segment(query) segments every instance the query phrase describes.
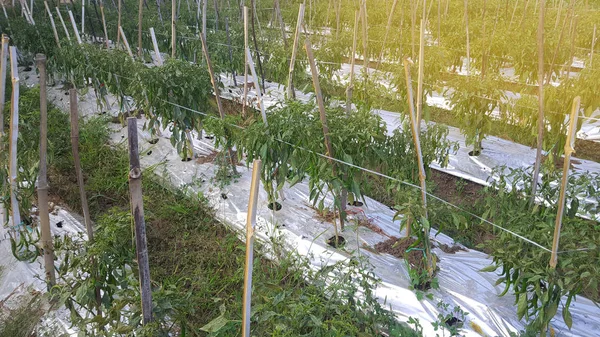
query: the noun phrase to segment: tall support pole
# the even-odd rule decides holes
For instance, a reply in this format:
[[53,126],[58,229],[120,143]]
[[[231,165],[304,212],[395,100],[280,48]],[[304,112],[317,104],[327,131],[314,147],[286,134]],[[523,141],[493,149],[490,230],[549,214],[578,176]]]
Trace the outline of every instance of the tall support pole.
[[229,17],[225,15],[225,24],[227,40],[229,55],[229,59],[232,73],[232,77],[234,84],[235,88],[237,85],[236,73],[233,61],[233,52],[231,43],[231,39],[229,27]]
[[383,59],[385,49],[388,37],[392,22],[394,12],[397,5],[398,0],[394,0],[389,14],[385,32],[383,41],[377,66],[377,70],[378,69]]
[[468,11],[468,0],[464,0],[464,16],[466,28],[466,66],[467,76],[471,75],[470,74],[470,40],[469,28]]
[[120,36],[121,36],[120,32],[122,24],[121,22],[122,6],[122,1],[124,0],[117,0],[118,2],[118,13],[117,32],[117,46],[120,42]]
[[17,179],[18,170],[17,159],[17,145],[19,129],[19,89],[20,81],[18,73],[17,54],[16,47],[10,45],[10,57],[11,67],[12,87],[11,110],[9,147],[10,149],[9,172],[11,209],[13,230],[16,229],[21,223],[21,218],[19,209],[19,205],[17,197],[18,184]]
[[597,27],[595,24],[594,26],[592,40],[591,46],[590,57],[590,67],[593,67],[593,60],[594,52],[596,37],[596,31]]
[[531,190],[531,205],[534,205],[537,191],[542,156],[543,144],[543,138],[545,129],[544,122],[544,93],[543,89],[544,79],[544,57],[543,53],[544,49],[544,24],[545,4],[545,0],[540,0],[540,5],[538,25],[537,38],[538,60],[538,116],[537,127],[538,129],[536,155]]
[[154,50],[156,57],[157,64],[158,66],[162,66],[163,64],[162,56],[160,53],[160,51],[157,42],[154,29],[155,28],[151,27],[149,28],[153,45]]
[[303,24],[305,7],[303,3],[301,3],[299,9],[298,19],[297,21],[292,50],[292,54],[290,62],[288,75],[287,96],[288,99],[295,99],[295,92],[293,84],[293,75],[295,63],[299,41],[299,37],[301,33],[301,28]]
[[[219,87],[213,70],[212,63],[209,56],[207,47],[206,42],[203,35],[201,33],[200,38],[203,52],[206,60],[207,66],[211,80],[215,97],[216,102],[220,117],[223,121],[225,118],[225,113],[222,104],[221,100]],[[232,148],[227,148],[230,158],[232,166],[232,170],[235,172],[236,171]]]
[[[2,34],[1,48],[0,53],[0,143],[4,135],[4,112],[5,102],[6,82],[7,68],[9,49],[9,38],[6,34]],[[5,224],[8,220],[8,215],[4,207],[4,203],[0,203],[0,214],[1,212],[0,224]],[[5,186],[5,180],[0,183],[1,188]]]
[[69,10],[68,12],[74,31],[78,44],[82,44],[82,41],[79,32],[78,28],[77,28],[75,20],[73,15],[71,11]]
[[282,16],[280,7],[279,0],[274,0],[274,3],[276,14],[280,28],[285,49],[286,48],[287,50],[287,39],[285,31],[285,28]]
[[[172,15],[171,26],[171,57],[174,58],[176,57],[176,18],[177,20],[176,11],[176,0],[172,0],[171,17]],[[205,1],[207,0],[202,0]]]
[[62,26],[64,30],[68,41],[71,41],[70,34],[65,23],[61,13],[58,7],[56,7],[56,11],[58,15],[59,19],[61,22]]
[[144,214],[142,186],[142,173],[140,165],[139,157],[137,117],[128,117],[127,121],[128,125],[129,167],[129,186],[131,211],[135,227],[136,253],[139,269],[139,273],[143,324],[145,325],[152,321],[152,296],[150,279],[149,262]]
[[60,40],[58,35],[54,20],[53,16],[46,1],[44,1],[44,4],[45,8],[50,20],[53,33],[55,40],[55,41],[57,44],[58,48],[61,48]]
[[81,27],[81,34],[84,35],[85,33],[85,0],[82,0],[81,11],[82,9]]
[[123,42],[124,44],[128,53],[133,60],[134,58],[134,57],[130,47],[127,39],[122,28],[123,27],[119,27],[119,31],[121,38],[122,36]]
[[[309,61],[315,93],[320,114],[320,118],[322,125],[327,156],[333,158],[334,154],[330,139],[325,107],[320,86],[318,75],[318,71],[316,66],[310,41],[307,36],[305,43],[305,47]],[[343,211],[340,207],[340,229],[344,231],[344,217]],[[329,160],[332,167],[333,176],[336,176],[336,167],[334,161],[330,159]],[[336,242],[339,235],[338,234],[337,225],[333,224],[335,228]]]
[[40,222],[42,248],[44,252],[44,263],[46,279],[50,289],[56,282],[54,263],[54,252],[52,238],[52,234],[50,228],[48,204],[47,162],[46,158],[47,152],[47,113],[46,56],[42,54],[37,54],[35,60],[39,71],[40,97],[40,153],[39,170],[37,194],[38,196],[38,206]]
[[[247,100],[248,86],[248,54],[244,53],[245,62],[244,69],[245,69],[244,74],[243,94],[242,111],[242,116],[245,117],[246,115],[246,108],[248,104]],[[244,6],[243,9],[244,36],[244,50],[249,49],[248,36],[248,13],[249,11],[247,6]],[[255,87],[257,84],[255,82]]]
[[367,13],[366,0],[362,0],[362,18],[363,44],[364,70],[366,75],[368,76],[368,64],[369,60],[368,51],[368,28]]
[[567,139],[564,150],[565,154],[564,158],[563,171],[560,194],[559,196],[557,216],[555,222],[555,226],[550,264],[550,268],[556,268],[557,262],[559,242],[566,197],[566,187],[567,187],[571,156],[574,152],[575,140],[577,129],[577,122],[580,106],[580,98],[578,95],[573,101],[569,124],[569,129],[567,135]]
[[143,15],[143,8],[144,0],[139,0],[138,13],[138,57],[141,61],[142,57],[142,35]]
[[103,0],[100,4],[100,8],[102,21],[104,34],[105,44],[107,49],[109,49],[109,41],[105,17]]
[[[410,70],[411,62],[406,57],[403,62],[404,63],[405,73],[407,81],[407,96],[411,122],[411,128],[413,136],[413,140],[415,145],[415,150],[417,157],[421,192],[422,204],[425,218],[428,218],[427,205],[426,179],[420,141],[420,133],[415,114],[414,102],[412,90],[412,86]],[[425,254],[427,262],[427,268],[429,276],[433,277],[433,265],[430,248],[429,239],[429,229],[423,228],[425,239],[423,243],[425,250]],[[407,226],[408,231],[409,226]]]
[[207,0],[201,0],[203,1],[202,16],[202,33],[204,37],[205,41],[207,37],[207,13],[208,9]]
[[351,111],[352,99],[354,86],[353,81],[354,83],[355,64],[356,54],[357,40],[359,19],[360,15],[358,10],[356,10],[355,13],[354,27],[353,36],[353,41],[350,68],[350,72],[349,83],[346,92],[346,114],[349,115]]
[[84,185],[83,173],[82,171],[79,153],[79,133],[78,120],[79,116],[78,111],[78,105],[77,90],[73,88],[69,90],[70,102],[71,139],[72,150],[76,175],[78,184],[84,220],[89,241],[93,241],[93,226],[91,220],[87,198]]
[[418,72],[418,79],[417,96],[416,119],[416,123],[419,130],[420,130],[421,121],[423,116],[422,111],[423,111],[423,107],[424,91],[423,87],[424,75],[424,55],[425,33],[425,18],[421,18],[420,37],[419,57]]
[[258,197],[258,193],[260,182],[261,160],[256,159],[253,163],[252,176],[246,224],[246,254],[244,274],[244,289],[243,302],[242,325],[242,337],[250,337],[250,324],[251,302],[252,279],[253,271],[253,252],[255,236],[254,234],[256,222],[256,213]]
[[248,61],[248,67],[250,68],[252,77],[255,84],[255,88],[257,95],[258,100],[260,107],[261,115],[264,123],[267,124],[267,119],[262,95],[260,86],[256,85],[257,82],[258,84],[258,77],[255,68],[251,53],[249,48],[246,48],[246,54]]

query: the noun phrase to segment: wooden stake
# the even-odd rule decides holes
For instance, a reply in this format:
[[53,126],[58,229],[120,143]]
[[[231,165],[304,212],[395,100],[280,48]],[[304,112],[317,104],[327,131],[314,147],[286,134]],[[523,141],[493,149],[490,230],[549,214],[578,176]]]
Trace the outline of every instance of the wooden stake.
[[592,40],[591,46],[590,57],[590,67],[594,68],[593,67],[593,60],[594,52],[596,37],[596,30],[597,26],[595,24],[594,26]]
[[392,6],[391,10],[389,14],[385,32],[383,41],[381,49],[378,63],[376,69],[379,69],[379,67],[382,61],[384,52],[389,32],[392,22],[394,12],[397,5],[398,0],[394,0]]
[[144,0],[139,0],[138,13],[138,57],[141,61],[142,57],[142,34],[143,14],[143,6]]
[[[176,13],[176,0],[172,0],[172,8],[171,32],[172,32],[171,37],[171,48],[172,48],[171,52],[171,57],[174,58],[176,57],[176,18],[177,20]],[[206,2],[206,0],[202,1]],[[202,14],[205,15],[205,13]],[[204,30],[203,33],[204,35]]]
[[152,27],[149,28],[153,45],[157,63],[158,66],[162,66],[163,64],[162,56],[161,55],[158,46],[155,34],[154,28]]
[[69,9],[68,13],[73,27],[76,38],[78,42],[78,44],[82,44],[82,41],[80,36],[79,31],[76,25],[74,17],[71,11]]
[[203,34],[205,41],[207,37],[207,13],[208,9],[207,4],[207,0],[201,0],[203,1],[202,20],[202,34]]
[[102,20],[104,34],[105,44],[107,49],[109,49],[109,43],[108,34],[107,30],[105,17],[104,8],[103,2],[100,3],[100,8]]
[[266,126],[268,124],[262,95],[260,87],[258,84],[258,77],[255,68],[251,53],[249,48],[246,48],[246,56],[248,60],[248,65],[251,71],[251,73],[253,77],[254,85],[259,103],[261,112],[262,119]]
[[[6,83],[7,67],[9,51],[9,39],[6,34],[2,34],[2,37],[0,53],[0,145],[4,135],[4,113],[5,101]],[[0,223],[5,225],[8,221],[8,215],[7,211],[4,207],[4,203],[0,203],[0,212],[1,214]],[[4,188],[6,181],[1,181],[0,186]]]
[[75,169],[78,183],[84,219],[89,241],[93,241],[94,234],[87,199],[86,192],[85,192],[83,176],[80,159],[78,146],[79,144],[78,111],[78,107],[77,90],[73,88],[69,90],[70,102],[71,139],[72,149]]
[[276,14],[279,24],[281,30],[282,38],[284,45],[284,46],[287,50],[287,39],[285,31],[285,28],[283,20],[281,13],[279,2],[278,0],[274,0],[274,3]]
[[580,106],[580,98],[578,95],[573,101],[569,124],[569,129],[567,135],[567,139],[564,150],[565,154],[564,157],[562,181],[561,182],[561,189],[559,197],[557,215],[555,223],[555,227],[552,247],[552,251],[550,263],[550,268],[556,268],[557,264],[557,257],[563,216],[566,196],[566,190],[568,182],[571,155],[575,152],[574,148],[577,129],[577,122]]
[[66,35],[68,41],[71,41],[70,34],[64,21],[61,13],[58,7],[56,7],[56,9],[57,13],[62,25]]
[[[37,54],[35,59],[39,72],[40,96],[40,155],[39,170],[37,194],[38,194],[38,206],[40,222],[42,248],[44,252],[44,263],[46,279],[50,289],[56,282],[54,263],[54,253],[52,237],[49,220],[48,199],[47,166],[46,156],[47,152],[47,99],[46,94],[47,90],[46,83],[46,57],[42,54]],[[44,1],[47,10],[47,3]]]
[[123,42],[124,44],[128,53],[133,60],[134,58],[134,57],[128,42],[123,30],[121,26],[119,26],[120,37],[121,36],[123,40]]
[[251,303],[253,264],[253,250],[255,237],[254,234],[256,222],[256,213],[258,197],[258,191],[260,183],[261,161],[258,159],[253,162],[252,178],[251,182],[246,225],[246,256],[244,274],[244,286],[242,322],[242,337],[250,337],[250,325]]
[[81,34],[84,35],[85,33],[85,0],[82,0],[81,11],[82,9],[81,27]]
[[349,115],[351,110],[353,91],[354,71],[356,55],[357,40],[359,17],[359,11],[355,11],[355,16],[353,36],[353,42],[351,58],[349,83],[346,92],[346,114]]
[[466,28],[466,54],[467,52],[466,59],[467,76],[471,75],[470,74],[470,40],[469,31],[468,10],[468,0],[464,0],[465,7],[464,9],[464,13]]
[[424,46],[425,42],[424,38],[425,34],[425,18],[421,19],[420,36],[419,60],[418,71],[418,82],[417,95],[416,124],[419,129],[421,124],[423,107],[423,100],[424,96],[423,92],[424,70]]
[[304,11],[305,9],[304,4],[300,4],[298,17],[294,39],[292,49],[292,54],[290,62],[288,76],[287,95],[287,99],[295,99],[295,92],[293,84],[293,75],[295,63],[299,41],[299,37],[301,33],[301,28],[303,24],[304,16]]
[[47,3],[47,1],[44,1],[44,5],[50,20],[54,36],[55,40],[57,44],[58,48],[62,48],[61,47],[60,41],[52,14]]
[[128,127],[129,164],[130,169],[129,174],[129,186],[131,211],[135,227],[136,253],[139,271],[143,324],[147,324],[152,321],[152,296],[150,279],[149,264],[144,213],[142,187],[142,173],[140,165],[139,156],[137,121],[137,117],[127,117]]
[[229,59],[231,68],[233,83],[234,81],[234,86],[237,87],[236,71],[235,70],[233,59],[233,52],[232,48],[231,41],[229,26],[229,17],[225,15],[225,24],[227,40],[229,55]]
[[538,130],[537,140],[536,157],[532,181],[531,194],[531,205],[533,206],[535,203],[537,188],[538,183],[542,157],[543,143],[543,138],[545,129],[544,112],[544,93],[543,89],[544,75],[544,57],[543,53],[544,49],[544,24],[545,4],[545,0],[540,0],[540,9],[539,13],[537,37],[538,53],[538,120],[537,124]]
[[[242,115],[245,119],[246,115],[246,108],[248,104],[247,100],[248,86],[248,54],[244,52],[245,63],[244,68],[244,77],[243,92],[242,111]],[[248,7],[244,5],[243,10],[244,34],[244,50],[249,49],[248,38]]]
[[368,64],[369,60],[368,51],[368,28],[367,13],[366,0],[363,0],[362,5],[362,10],[363,8],[362,14],[363,48],[363,53],[364,61],[363,63],[365,74],[368,78]]
[[[404,58],[404,65],[407,82],[407,94],[411,123],[411,128],[415,145],[415,149],[417,157],[419,169],[419,177],[421,190],[421,194],[424,213],[426,220],[428,217],[426,191],[425,172],[420,143],[420,127],[417,123],[415,116],[414,101],[412,91],[412,86],[410,70],[411,63],[408,58]],[[425,250],[425,254],[427,261],[427,266],[429,277],[433,277],[433,265],[430,248],[429,235],[429,229],[423,228],[424,235],[425,239],[423,243]],[[408,225],[407,230],[411,227]]]
[[[325,107],[319,82],[318,73],[315,62],[310,41],[307,36],[305,43],[305,47],[310,65],[314,89],[320,114],[320,118],[322,125],[327,156],[333,158],[334,154],[330,139]],[[332,159],[328,159],[332,167],[333,175],[336,176],[336,166]],[[340,214],[340,229],[344,231],[344,218],[343,214]],[[336,233],[336,241],[338,237],[337,226],[334,225]],[[335,211],[335,205],[334,207],[334,213]],[[341,209],[340,212],[344,212]]]
[[118,22],[117,27],[118,25],[117,38],[117,45],[119,44],[120,40],[120,35],[121,37],[120,30],[122,25],[121,22],[121,17],[122,9],[121,11],[122,5],[122,1],[124,0],[117,0],[118,2]]
[[19,205],[17,197],[18,184],[17,179],[18,172],[17,157],[17,147],[19,128],[19,90],[20,81],[18,72],[17,55],[16,47],[10,46],[10,55],[12,84],[11,111],[9,149],[10,147],[9,172],[11,209],[13,230],[16,230],[21,224],[21,218],[19,209]]

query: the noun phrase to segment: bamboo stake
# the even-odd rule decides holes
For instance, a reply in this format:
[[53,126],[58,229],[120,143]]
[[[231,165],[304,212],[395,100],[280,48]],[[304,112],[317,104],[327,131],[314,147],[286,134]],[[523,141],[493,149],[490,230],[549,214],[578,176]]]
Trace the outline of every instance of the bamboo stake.
[[438,46],[441,46],[441,0],[438,0],[438,4],[437,21],[437,26],[438,32],[437,36],[438,38]]
[[[39,170],[37,194],[38,194],[38,204],[40,223],[42,248],[44,252],[44,263],[46,279],[50,289],[56,282],[54,263],[54,252],[49,220],[48,199],[47,166],[46,156],[47,152],[47,107],[46,66],[46,56],[42,54],[37,54],[35,60],[39,69],[40,99],[40,155]],[[45,2],[47,8],[47,3]]]
[[536,157],[534,168],[531,191],[531,205],[534,205],[535,201],[541,164],[543,145],[543,137],[545,129],[544,122],[544,93],[543,89],[544,75],[544,58],[543,54],[544,48],[544,24],[545,4],[545,0],[540,0],[540,6],[537,37],[538,53],[538,120],[537,124],[538,130],[537,140]]
[[285,31],[285,28],[283,20],[281,13],[279,2],[280,1],[276,0],[274,2],[276,14],[281,31],[283,43],[284,43],[284,46],[287,50],[287,39]]
[[351,110],[353,91],[354,72],[356,55],[357,39],[359,19],[359,11],[355,11],[355,16],[353,36],[353,42],[351,58],[349,84],[346,91],[346,114],[349,115]]
[[[428,218],[426,192],[426,179],[420,143],[420,127],[417,123],[415,116],[414,101],[412,91],[412,85],[410,71],[411,63],[408,58],[404,58],[404,65],[407,82],[407,94],[411,123],[411,128],[415,145],[419,169],[419,176],[423,208],[426,220]],[[425,242],[423,242],[425,249],[425,254],[427,261],[428,276],[433,277],[433,264],[430,250],[429,239],[429,230],[423,228],[425,238]],[[407,236],[408,234],[408,229],[411,226],[407,226]]]
[[[561,43],[569,16],[571,12],[569,11],[563,22],[563,25],[560,32],[558,42],[554,51],[552,59],[550,64],[550,68],[546,78],[546,84],[549,84],[551,80],[553,70],[556,58],[558,54],[559,49],[562,45]],[[571,2],[569,6],[572,7],[574,3],[574,0],[571,0]],[[559,70],[559,74],[560,76],[560,72]]]
[[207,4],[207,0],[201,0],[203,1],[202,18],[202,33],[204,37],[205,41],[207,37],[207,13],[208,9]]
[[[248,103],[247,101],[248,85],[248,54],[244,53],[245,62],[244,69],[245,67],[244,74],[243,96],[242,107],[242,116],[245,117],[246,115],[246,107]],[[248,40],[248,7],[244,5],[243,10],[244,34],[244,50],[249,49]]]
[[398,0],[394,0],[391,10],[389,14],[385,32],[383,41],[381,49],[378,63],[376,69],[378,69],[381,64],[383,57],[384,51],[388,36],[391,25],[392,24],[393,14],[397,5]]
[[[172,0],[172,10],[171,31],[171,46],[172,50],[171,53],[171,57],[174,58],[176,57],[176,0]],[[206,2],[206,0],[203,1]],[[204,30],[203,33],[204,35]]]
[[[216,80],[211,61],[209,56],[207,47],[206,42],[203,35],[201,33],[200,37],[202,48],[211,80],[220,117],[223,121],[225,118],[225,113],[222,104],[221,100],[219,87]],[[228,147],[228,150],[232,166],[232,171],[236,172],[235,164],[232,149]]]
[[61,47],[60,41],[52,14],[47,3],[47,1],[44,1],[44,5],[50,20],[54,36],[55,40],[57,44],[58,48],[62,48]]
[[570,116],[569,129],[567,135],[567,141],[564,148],[565,153],[563,167],[563,172],[561,184],[561,189],[559,197],[557,215],[555,223],[555,227],[552,247],[552,251],[550,263],[550,268],[556,268],[557,264],[557,258],[563,214],[565,205],[566,193],[570,164],[571,155],[575,152],[574,145],[575,147],[575,140],[577,129],[577,122],[580,106],[580,97],[576,96],[573,101],[572,110]]
[[246,256],[244,274],[244,288],[242,322],[242,337],[250,337],[250,324],[251,302],[252,285],[253,265],[253,251],[255,238],[254,234],[256,222],[256,213],[258,197],[258,192],[260,183],[261,161],[258,159],[253,162],[252,176],[246,224]]
[[[218,5],[217,0],[214,0],[214,4],[215,18],[215,31],[217,31],[219,30],[218,25],[219,18]],[[206,40],[206,37],[205,38]]]
[[597,26],[595,24],[594,26],[592,40],[591,46],[590,57],[590,67],[594,68],[593,67],[593,60],[594,52],[596,37],[596,30]]
[[134,57],[128,42],[123,30],[121,26],[120,25],[119,30],[120,34],[123,40],[123,42],[125,46],[128,53],[133,60],[134,58]]
[[144,213],[142,187],[142,172],[140,166],[139,156],[137,118],[135,117],[127,117],[128,127],[129,164],[130,169],[129,174],[129,189],[130,195],[131,211],[135,227],[136,253],[139,271],[143,324],[147,324],[152,321],[152,296],[150,279],[149,264]]
[[471,75],[470,74],[470,39],[469,32],[468,11],[468,0],[464,0],[465,7],[464,12],[465,21],[466,27],[466,51],[467,55],[466,56],[466,60],[467,76]]
[[[6,34],[2,34],[2,39],[0,53],[0,145],[4,135],[4,113],[5,101],[6,83],[7,67],[9,51],[9,39]],[[1,215],[0,222],[5,225],[8,221],[8,215],[7,211],[4,207],[4,203],[0,203],[0,211]],[[3,180],[0,186],[4,188],[6,181]]]
[[567,79],[569,79],[571,74],[572,66],[574,59],[574,47],[576,38],[578,21],[578,17],[574,15],[573,14],[572,18],[574,22],[573,23],[571,38],[571,42],[568,61],[569,63],[567,69]]
[[19,90],[20,81],[18,72],[17,55],[16,47],[10,45],[10,58],[11,66],[12,86],[11,109],[10,132],[9,146],[10,150],[9,168],[10,192],[12,220],[13,230],[16,230],[21,224],[21,219],[17,194],[18,185],[17,178],[18,171],[17,160],[17,146],[19,129],[19,125],[18,121],[19,117]]
[[363,10],[362,13],[362,17],[363,39],[363,50],[364,58],[363,63],[365,74],[368,78],[368,64],[369,60],[368,53],[368,28],[367,13],[366,0],[363,0],[362,5]]
[[157,42],[154,29],[155,28],[151,27],[149,28],[153,45],[157,63],[158,66],[162,66],[163,64],[162,56],[161,56]]
[[8,16],[6,10],[6,8],[3,2],[2,3],[2,7],[5,18],[8,20]]
[[417,96],[416,119],[416,125],[420,128],[422,118],[423,102],[423,97],[424,65],[424,46],[425,42],[424,38],[425,34],[425,18],[421,19],[420,36],[419,58],[418,73],[418,81]]
[[77,90],[73,88],[69,90],[70,102],[71,137],[71,141],[74,163],[79,189],[84,219],[89,241],[93,241],[93,227],[90,216],[86,193],[84,186],[83,176],[79,154],[79,150],[78,146],[79,142],[78,113],[78,107]]
[[105,17],[104,8],[103,2],[100,3],[100,8],[102,20],[104,35],[105,42],[107,50],[108,48],[109,50],[109,43],[108,34],[107,30]]
[[410,0],[410,4],[411,26],[411,57],[413,58],[415,57],[416,33],[415,29],[416,23],[416,13],[418,8],[418,4],[417,0]]
[[66,35],[68,41],[71,41],[70,34],[64,21],[61,13],[58,7],[56,7],[56,10],[58,14],[58,16],[60,20]]
[[293,84],[293,75],[295,63],[299,41],[299,37],[301,33],[301,28],[303,23],[304,17],[304,11],[305,9],[304,4],[300,4],[298,16],[292,50],[292,54],[290,62],[288,76],[287,95],[287,99],[295,99],[295,92]]
[[69,9],[68,13],[73,27],[76,38],[78,42],[78,44],[82,44],[82,42],[78,29],[76,25],[75,20],[71,11]]
[[413,133],[413,139],[415,143],[415,147],[417,152],[419,169],[419,178],[421,186],[421,194],[422,200],[424,207],[426,216],[427,218],[427,210],[426,189],[425,174],[421,152],[419,137],[419,133],[420,127],[416,123],[414,104],[414,101],[412,89],[412,83],[410,71],[411,61],[406,58],[405,57],[404,62],[405,73],[407,84],[407,94],[408,104],[411,120],[411,129]]
[[246,48],[246,56],[248,60],[248,65],[251,71],[251,72],[255,86],[255,88],[260,107],[262,119],[266,126],[267,124],[267,119],[264,104],[262,95],[260,87],[257,83],[258,83],[258,77],[255,68],[251,53],[249,48]]
[[[315,62],[310,41],[307,36],[305,43],[305,47],[309,61],[314,89],[320,114],[320,118],[322,125],[327,156],[333,158],[334,154],[330,139],[325,107],[318,77],[318,73]],[[343,214],[340,214],[340,228],[342,232],[344,229],[344,218]],[[332,167],[333,175],[336,176],[336,169],[334,161],[330,159],[329,160]],[[334,225],[335,228],[336,242],[338,237],[338,232],[337,225]],[[344,211],[341,208],[340,213]]]
[[138,13],[138,57],[141,61],[142,57],[142,34],[143,14],[143,6],[144,0],[139,0]]
[[232,48],[231,41],[229,26],[229,17],[225,15],[225,24],[227,40],[229,55],[229,59],[232,73],[232,77],[234,84],[235,88],[237,85],[236,73],[233,61],[233,52]]
[[82,10],[81,28],[81,34],[84,35],[85,33],[85,0],[82,0],[81,10]]
[[121,37],[120,30],[122,25],[121,22],[122,5],[122,1],[124,0],[118,0],[118,22],[117,27],[118,25],[117,36],[117,46],[120,42],[120,35]]
[[561,12],[564,0],[560,0],[558,8],[558,10],[556,18],[555,27],[554,29],[556,30],[558,27],[559,22],[560,20]]

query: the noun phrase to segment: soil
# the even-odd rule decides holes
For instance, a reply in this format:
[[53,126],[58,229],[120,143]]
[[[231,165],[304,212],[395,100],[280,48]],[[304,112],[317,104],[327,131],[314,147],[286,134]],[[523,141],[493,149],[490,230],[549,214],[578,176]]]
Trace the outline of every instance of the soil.
[[196,161],[196,163],[200,164],[211,163],[213,162],[219,153],[220,152],[214,151],[212,151],[209,155],[203,156],[199,156]]
[[[561,156],[556,162],[554,165],[555,169],[560,170],[562,170],[564,166],[564,156]],[[571,156],[570,164],[570,168],[572,169],[574,168],[574,164],[581,164],[581,161],[578,160],[572,157]],[[548,159],[550,157],[546,156],[542,156],[542,163],[545,163]]]
[[577,139],[575,143],[575,155],[579,158],[593,161],[600,162],[600,142],[588,140]]
[[484,186],[449,174],[441,171],[433,170],[432,168],[430,178],[434,181],[435,185],[434,194],[439,197],[453,204],[463,207],[471,206],[480,200],[482,191]]
[[441,249],[444,252],[448,254],[454,254],[460,251],[468,251],[462,247],[458,245],[454,245],[450,246],[445,244],[439,244],[437,247]]

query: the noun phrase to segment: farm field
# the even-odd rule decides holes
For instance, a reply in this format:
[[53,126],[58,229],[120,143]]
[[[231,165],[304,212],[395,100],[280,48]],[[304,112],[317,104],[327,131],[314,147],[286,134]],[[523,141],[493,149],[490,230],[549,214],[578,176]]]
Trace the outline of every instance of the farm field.
[[0,336],[600,336],[600,250],[600,61],[597,54],[600,2],[556,0],[369,0],[137,1],[125,0],[57,3],[35,0],[4,4],[0,19],[0,146],[1,206],[0,271]]

